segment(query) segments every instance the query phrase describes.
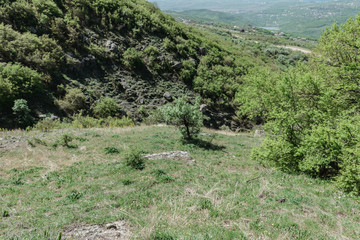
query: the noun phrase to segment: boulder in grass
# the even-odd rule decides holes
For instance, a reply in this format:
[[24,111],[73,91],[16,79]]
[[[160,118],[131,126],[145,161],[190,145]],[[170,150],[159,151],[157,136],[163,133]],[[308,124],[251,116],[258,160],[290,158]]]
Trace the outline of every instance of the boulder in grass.
[[195,160],[191,157],[189,153],[184,151],[172,151],[170,152],[166,152],[154,154],[148,154],[143,157],[149,160],[153,160],[166,159],[180,161],[184,162],[188,164],[195,164]]

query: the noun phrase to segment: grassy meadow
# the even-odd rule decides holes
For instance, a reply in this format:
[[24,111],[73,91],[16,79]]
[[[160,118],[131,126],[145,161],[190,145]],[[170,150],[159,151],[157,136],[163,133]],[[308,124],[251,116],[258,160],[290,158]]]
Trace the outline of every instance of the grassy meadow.
[[[48,132],[34,131],[0,131],[0,140],[5,143],[0,150],[0,239],[58,239],[60,234],[67,228],[77,224],[104,224],[124,219],[129,224],[132,239],[317,239],[360,239],[360,210],[359,199],[344,195],[325,181],[313,179],[303,175],[291,175],[262,165],[250,159],[251,149],[261,143],[261,138],[256,138],[250,133],[239,134],[203,129],[207,134],[201,135],[199,141],[188,143],[180,141],[181,137],[176,128],[165,126],[143,126],[139,127],[104,129],[76,129],[54,130]],[[147,160],[143,170],[137,170],[125,165],[125,154],[136,148],[144,154],[178,150],[188,151],[196,161],[196,165],[189,165],[181,161],[167,160]]]

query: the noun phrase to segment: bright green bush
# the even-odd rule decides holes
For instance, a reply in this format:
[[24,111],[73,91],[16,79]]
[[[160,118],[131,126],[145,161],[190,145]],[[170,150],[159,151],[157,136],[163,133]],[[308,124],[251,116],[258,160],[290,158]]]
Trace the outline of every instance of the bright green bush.
[[200,110],[200,98],[197,98],[195,104],[193,105],[189,103],[186,97],[182,97],[175,100],[173,104],[169,104],[164,106],[160,108],[160,112],[161,112],[166,123],[176,125],[179,129],[184,138],[189,140],[195,138],[199,133],[203,124],[203,120],[206,118]]
[[43,91],[43,86],[41,80],[41,75],[36,71],[18,64],[8,64],[4,66],[0,66],[0,109],[5,109],[6,105],[10,105],[15,99],[23,97],[30,98]]
[[119,109],[119,107],[115,100],[111,98],[103,98],[96,104],[93,110],[94,114],[99,118],[102,118],[113,117],[118,113]]
[[30,113],[31,111],[26,100],[24,99],[18,99],[14,101],[14,104],[12,108],[13,112],[16,117],[18,124],[20,127],[25,128],[33,124],[33,119]]

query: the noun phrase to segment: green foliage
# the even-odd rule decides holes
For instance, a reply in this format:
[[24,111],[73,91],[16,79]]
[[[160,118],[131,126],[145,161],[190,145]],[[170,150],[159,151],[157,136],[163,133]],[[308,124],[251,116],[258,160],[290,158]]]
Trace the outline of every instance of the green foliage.
[[116,154],[120,153],[120,150],[114,147],[106,147],[104,150],[105,154]]
[[77,144],[71,143],[75,138],[72,135],[64,134],[62,135],[61,135],[59,140],[55,143],[58,145],[68,148],[76,148],[79,146],[75,145]]
[[186,60],[182,62],[183,66],[180,72],[180,79],[184,82],[188,84],[192,84],[194,78],[196,74],[196,65],[194,61],[188,60]]
[[119,107],[114,99],[110,98],[103,98],[96,104],[93,110],[94,113],[97,117],[102,118],[114,117],[118,112],[119,111]]
[[19,62],[24,65],[31,67],[39,71],[43,71],[47,72],[61,66],[64,62],[64,53],[61,47],[57,44],[55,40],[46,35],[38,36],[34,34],[27,32],[22,34],[16,31],[9,25],[4,25],[2,22],[0,25],[0,53],[2,57],[3,61],[10,62]]
[[11,105],[11,102],[18,98],[24,97],[28,99],[33,97],[39,93],[43,90],[41,79],[41,75],[37,72],[29,68],[23,66],[19,64],[8,64],[4,66],[0,65],[0,109],[5,110],[7,104]]
[[30,113],[31,111],[28,106],[27,101],[24,99],[18,99],[14,101],[14,104],[12,108],[13,112],[16,117],[18,123],[20,127],[25,128],[33,124],[33,119]]
[[53,129],[76,128],[108,128],[123,127],[127,127],[134,126],[134,122],[130,118],[126,117],[120,118],[113,117],[109,117],[104,119],[100,119],[88,116],[84,116],[81,114],[75,114],[72,119],[67,119],[62,122],[59,120],[51,120],[50,118],[46,118],[37,122],[33,128],[37,130],[47,131]]
[[142,55],[140,51],[138,51],[134,48],[130,48],[126,50],[123,55],[124,61],[125,66],[126,66],[131,69],[136,69],[140,68],[144,66],[144,63],[142,59]]
[[358,163],[359,155],[358,148],[360,141],[359,137],[360,131],[360,106],[359,83],[360,75],[356,41],[351,37],[359,33],[360,15],[354,20],[350,20],[341,27],[334,25],[332,29],[328,29],[321,38],[319,49],[320,51],[319,57],[308,66],[300,65],[281,74],[272,74],[267,71],[261,71],[247,76],[244,80],[244,86],[237,96],[237,100],[242,106],[240,111],[255,119],[261,116],[267,122],[265,127],[269,134],[261,147],[254,150],[252,156],[253,158],[291,172],[303,172],[314,177],[334,180],[337,186],[348,192],[359,195],[360,184]]
[[4,218],[10,217],[10,215],[8,211],[7,210],[3,210],[1,216]]
[[197,97],[195,104],[193,105],[188,102],[186,97],[182,97],[175,100],[173,105],[171,104],[161,107],[160,110],[166,123],[176,125],[179,129],[184,138],[190,140],[197,137],[201,129],[200,129],[203,125],[203,121],[205,118],[203,114],[200,110],[200,103],[201,99]]
[[130,167],[137,170],[143,170],[145,167],[145,160],[142,156],[142,151],[141,151],[138,149],[130,149],[125,155],[125,164]]
[[60,108],[70,115],[72,115],[78,113],[78,112],[86,107],[86,98],[85,94],[80,90],[82,89],[75,88],[71,88],[66,90],[66,94],[62,100],[58,100],[57,102]]
[[83,195],[83,194],[75,190],[74,190],[70,192],[67,196],[68,199],[72,201],[75,201],[80,199]]
[[213,209],[213,205],[211,201],[209,199],[205,198],[201,198],[199,202],[199,205],[200,209],[204,209],[211,210]]

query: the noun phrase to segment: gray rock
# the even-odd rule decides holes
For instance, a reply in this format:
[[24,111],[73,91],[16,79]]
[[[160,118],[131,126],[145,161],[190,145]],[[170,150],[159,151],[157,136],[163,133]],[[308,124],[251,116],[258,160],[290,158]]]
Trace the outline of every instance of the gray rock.
[[254,134],[254,137],[263,137],[261,136],[265,135],[265,131],[263,130],[256,130]]
[[163,95],[164,98],[169,101],[172,101],[173,99],[172,95],[168,92],[165,92]]
[[52,121],[60,119],[59,118],[59,117],[55,115],[51,115],[50,118]]
[[208,106],[206,104],[202,104],[201,106],[200,104],[200,110],[204,115],[208,109]]
[[166,159],[180,161],[184,162],[191,165],[196,163],[196,161],[192,158],[188,152],[182,151],[172,151],[170,152],[166,152],[154,154],[148,154],[143,157],[149,160],[153,160]]
[[104,225],[106,226],[100,225],[77,225],[71,226],[64,230],[64,239],[91,240],[99,239],[104,240],[126,240],[131,238],[131,234],[129,224],[124,221],[119,221],[111,223]]
[[118,52],[118,47],[116,43],[115,43],[111,40],[107,40],[105,44],[105,46],[110,52],[114,52],[114,53]]

